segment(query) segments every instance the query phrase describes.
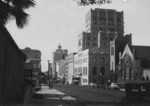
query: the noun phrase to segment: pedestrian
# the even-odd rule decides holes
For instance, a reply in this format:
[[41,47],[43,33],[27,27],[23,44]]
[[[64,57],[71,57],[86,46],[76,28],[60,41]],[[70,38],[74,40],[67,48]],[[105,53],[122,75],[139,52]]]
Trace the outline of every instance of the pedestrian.
[[108,79],[107,86],[108,87],[109,87],[111,83],[110,79],[109,81]]

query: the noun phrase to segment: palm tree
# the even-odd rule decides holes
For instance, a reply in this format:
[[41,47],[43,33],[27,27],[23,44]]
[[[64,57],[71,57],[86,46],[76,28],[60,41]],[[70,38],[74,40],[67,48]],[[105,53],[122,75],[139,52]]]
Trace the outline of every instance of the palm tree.
[[34,7],[35,5],[35,1],[33,0],[0,0],[0,25],[6,25],[6,24],[10,19],[15,18],[16,20],[16,26],[17,24],[18,28],[22,28],[27,25],[28,25],[29,16],[25,11],[25,9],[28,9],[30,7]]

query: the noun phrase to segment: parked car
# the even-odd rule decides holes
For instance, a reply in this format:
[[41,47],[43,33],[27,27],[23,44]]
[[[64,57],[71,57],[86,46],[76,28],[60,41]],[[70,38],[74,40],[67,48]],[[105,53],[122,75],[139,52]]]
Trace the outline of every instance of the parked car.
[[79,80],[73,80],[71,84],[74,85],[79,85]]
[[113,82],[109,85],[111,86],[108,86],[109,89],[118,90],[120,89],[118,85],[115,83]]
[[91,83],[90,82],[88,86],[91,87],[98,87],[98,85],[92,82]]

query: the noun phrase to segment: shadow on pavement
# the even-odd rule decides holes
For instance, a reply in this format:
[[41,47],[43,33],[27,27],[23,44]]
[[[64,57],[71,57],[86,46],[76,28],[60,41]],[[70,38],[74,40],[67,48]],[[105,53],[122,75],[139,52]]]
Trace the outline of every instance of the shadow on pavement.
[[48,101],[49,99],[50,104],[55,104],[50,106],[150,106],[150,100],[143,99],[139,98],[129,98],[123,97],[121,101],[119,102],[104,102],[102,101],[98,102],[94,102],[84,101],[86,102],[75,100],[62,100],[63,96],[64,96],[66,95],[61,96],[63,95],[59,96],[61,95],[49,95],[47,98]]
[[123,97],[120,102],[120,105],[125,106],[132,106],[130,105],[135,106],[149,106],[150,104],[150,98],[134,98],[136,97],[132,98],[129,98]]

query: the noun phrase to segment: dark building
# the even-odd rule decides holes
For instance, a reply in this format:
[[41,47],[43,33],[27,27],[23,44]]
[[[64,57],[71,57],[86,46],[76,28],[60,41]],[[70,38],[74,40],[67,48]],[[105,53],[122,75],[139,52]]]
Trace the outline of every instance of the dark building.
[[32,70],[32,80],[36,87],[40,86],[39,85],[39,75],[41,71],[41,51],[40,50],[32,49],[28,47],[24,49],[22,49],[22,51],[26,56],[27,58],[26,63],[31,63],[33,65]]
[[124,34],[124,25],[123,12],[117,12],[116,10],[110,9],[103,9],[95,8],[97,9],[92,9],[86,14],[85,21],[85,32],[83,32],[79,35],[78,46],[79,47],[78,51],[84,50],[87,49],[91,49],[97,47],[98,47],[98,34],[99,30],[101,33],[101,37],[103,37],[101,43],[107,41],[108,41],[106,44],[105,42],[106,46],[108,42],[109,45],[109,40],[109,39],[113,39],[114,35],[114,32],[116,32],[118,36],[118,37],[122,37]]
[[[0,106],[2,101],[3,102],[4,102],[11,98],[13,98],[17,96],[18,95],[21,95],[23,93],[24,85],[24,69],[26,57],[21,51],[18,47],[14,40],[13,39],[10,34],[5,27],[0,25]],[[19,99],[23,99],[22,96],[19,96],[18,100]]]
[[149,81],[150,77],[150,47],[148,46],[138,46],[127,44],[126,44],[124,49],[121,55],[120,56],[119,62],[117,67],[117,64],[116,67],[116,74],[117,82],[119,83],[123,83],[121,84],[128,82],[135,82],[144,80]]

